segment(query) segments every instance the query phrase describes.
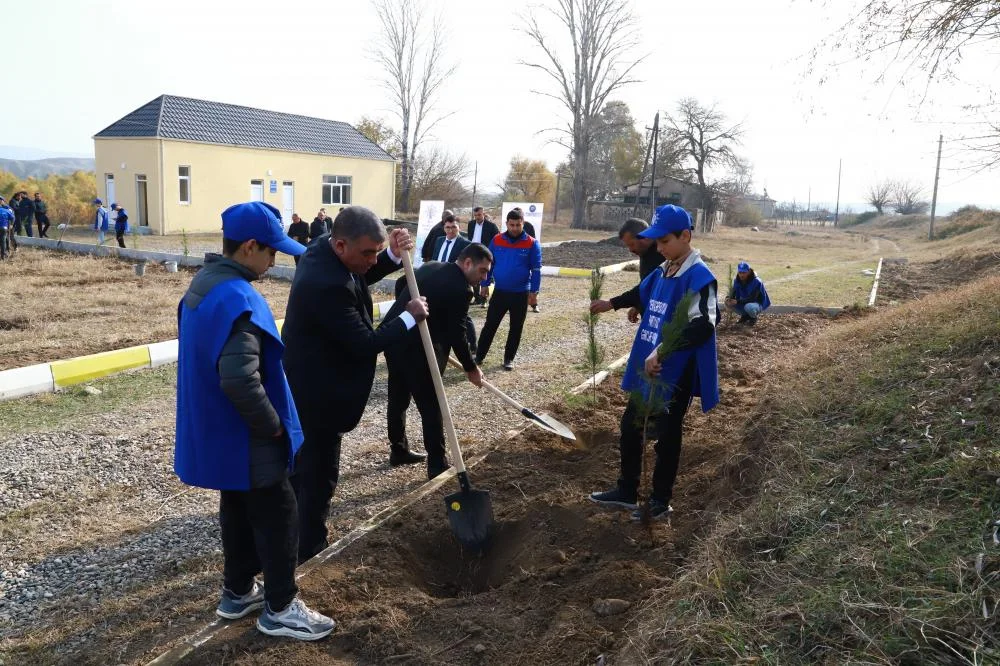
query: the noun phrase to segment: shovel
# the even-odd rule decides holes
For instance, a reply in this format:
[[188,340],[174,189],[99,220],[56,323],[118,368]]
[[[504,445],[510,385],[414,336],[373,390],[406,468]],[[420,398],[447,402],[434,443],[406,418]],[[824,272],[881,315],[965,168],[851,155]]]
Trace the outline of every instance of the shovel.
[[[418,322],[419,332],[442,415],[445,435],[460,486],[459,492],[448,495],[444,498],[449,521],[454,534],[463,547],[474,552],[480,552],[486,548],[492,535],[494,526],[492,505],[489,491],[472,489],[459,445],[444,387],[426,320]],[[419,291],[409,253],[403,252],[402,257],[410,298],[419,298]]]
[[[481,384],[488,391],[505,402],[510,406],[518,411],[532,423],[549,432],[570,440],[576,441],[574,433],[565,425],[547,414],[538,414],[520,404],[501,390],[484,379]],[[452,366],[462,369],[461,363],[453,357],[449,357],[449,362]]]

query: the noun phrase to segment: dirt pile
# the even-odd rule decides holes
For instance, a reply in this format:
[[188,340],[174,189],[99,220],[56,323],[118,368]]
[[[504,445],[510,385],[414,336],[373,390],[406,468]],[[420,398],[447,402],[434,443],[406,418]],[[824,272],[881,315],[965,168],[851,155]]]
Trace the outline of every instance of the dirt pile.
[[1000,274],[1000,255],[995,252],[986,252],[964,249],[952,253],[941,259],[926,263],[912,263],[902,259],[888,259],[884,261],[878,296],[879,302],[890,304],[912,300],[942,289],[952,288],[994,275]]
[[639,605],[683,566],[697,535],[746,480],[747,461],[732,461],[732,453],[775,365],[804,338],[831,321],[815,315],[765,317],[753,330],[734,327],[719,332],[723,400],[718,409],[704,416],[695,404],[689,413],[681,470],[672,504],[677,511],[671,524],[654,524],[648,529],[631,522],[625,512],[605,510],[587,501],[587,493],[612,486],[618,470],[617,431],[626,398],[613,381],[601,386],[596,404],[582,397],[549,411],[572,427],[580,440],[571,443],[532,429],[503,444],[470,473],[476,486],[491,490],[499,530],[490,552],[479,558],[462,553],[450,533],[439,493],[418,504],[301,582],[305,598],[340,621],[340,629],[329,639],[313,646],[280,645],[255,633],[250,624],[233,639],[205,646],[191,663],[307,663],[590,664],[621,649],[623,631]]
[[590,268],[599,267],[636,259],[618,240],[614,239],[618,243],[601,242],[596,243],[579,241],[573,241],[554,247],[543,248],[542,253],[544,266],[583,268]]

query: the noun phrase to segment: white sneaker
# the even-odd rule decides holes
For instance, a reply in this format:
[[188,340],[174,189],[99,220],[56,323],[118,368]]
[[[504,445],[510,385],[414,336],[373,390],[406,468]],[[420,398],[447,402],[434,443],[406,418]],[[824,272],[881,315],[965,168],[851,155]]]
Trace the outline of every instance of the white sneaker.
[[331,633],[336,625],[334,620],[308,608],[302,600],[297,597],[281,612],[274,612],[266,604],[264,611],[259,618],[256,626],[260,632],[273,636],[281,636],[294,638],[299,640],[314,641],[325,637]]

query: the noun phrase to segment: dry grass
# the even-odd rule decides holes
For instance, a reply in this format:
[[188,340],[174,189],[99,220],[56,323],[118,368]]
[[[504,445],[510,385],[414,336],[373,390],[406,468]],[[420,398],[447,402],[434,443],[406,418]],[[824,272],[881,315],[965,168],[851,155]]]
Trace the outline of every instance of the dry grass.
[[747,663],[996,663],[1000,658],[996,616],[1000,602],[1000,549],[994,543],[990,526],[997,517],[1000,454],[994,444],[1000,432],[1000,359],[995,342],[1000,338],[1000,306],[992,296],[1000,286],[998,277],[954,291],[946,292],[836,328],[810,341],[772,378],[771,397],[749,419],[748,432],[719,483],[729,490],[717,508],[723,517],[692,553],[679,578],[659,591],[632,626],[627,663],[676,662]]
[[[0,263],[0,331],[0,370],[171,339],[177,336],[176,307],[195,272],[181,269],[178,273],[167,273],[162,266],[149,264],[144,278],[136,277],[132,264],[124,261],[21,248],[13,260]],[[278,317],[283,317],[290,283],[274,280],[264,280],[256,283]]]

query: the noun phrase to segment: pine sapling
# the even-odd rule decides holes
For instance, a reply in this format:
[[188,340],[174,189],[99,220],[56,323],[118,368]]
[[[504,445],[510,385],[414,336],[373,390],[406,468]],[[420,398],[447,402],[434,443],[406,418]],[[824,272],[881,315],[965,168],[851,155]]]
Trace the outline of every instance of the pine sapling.
[[[596,334],[596,325],[600,314],[588,312],[583,316],[587,327],[588,338],[586,352],[586,361],[591,369],[591,378],[594,401],[595,405],[597,401],[597,383],[595,379],[598,369],[604,360],[604,350],[597,341]],[[604,276],[597,266],[591,271],[590,282],[590,297],[591,301],[599,300],[602,292]]]
[[189,257],[189,243],[186,228],[182,228],[181,232],[182,238],[182,250],[185,257]]

